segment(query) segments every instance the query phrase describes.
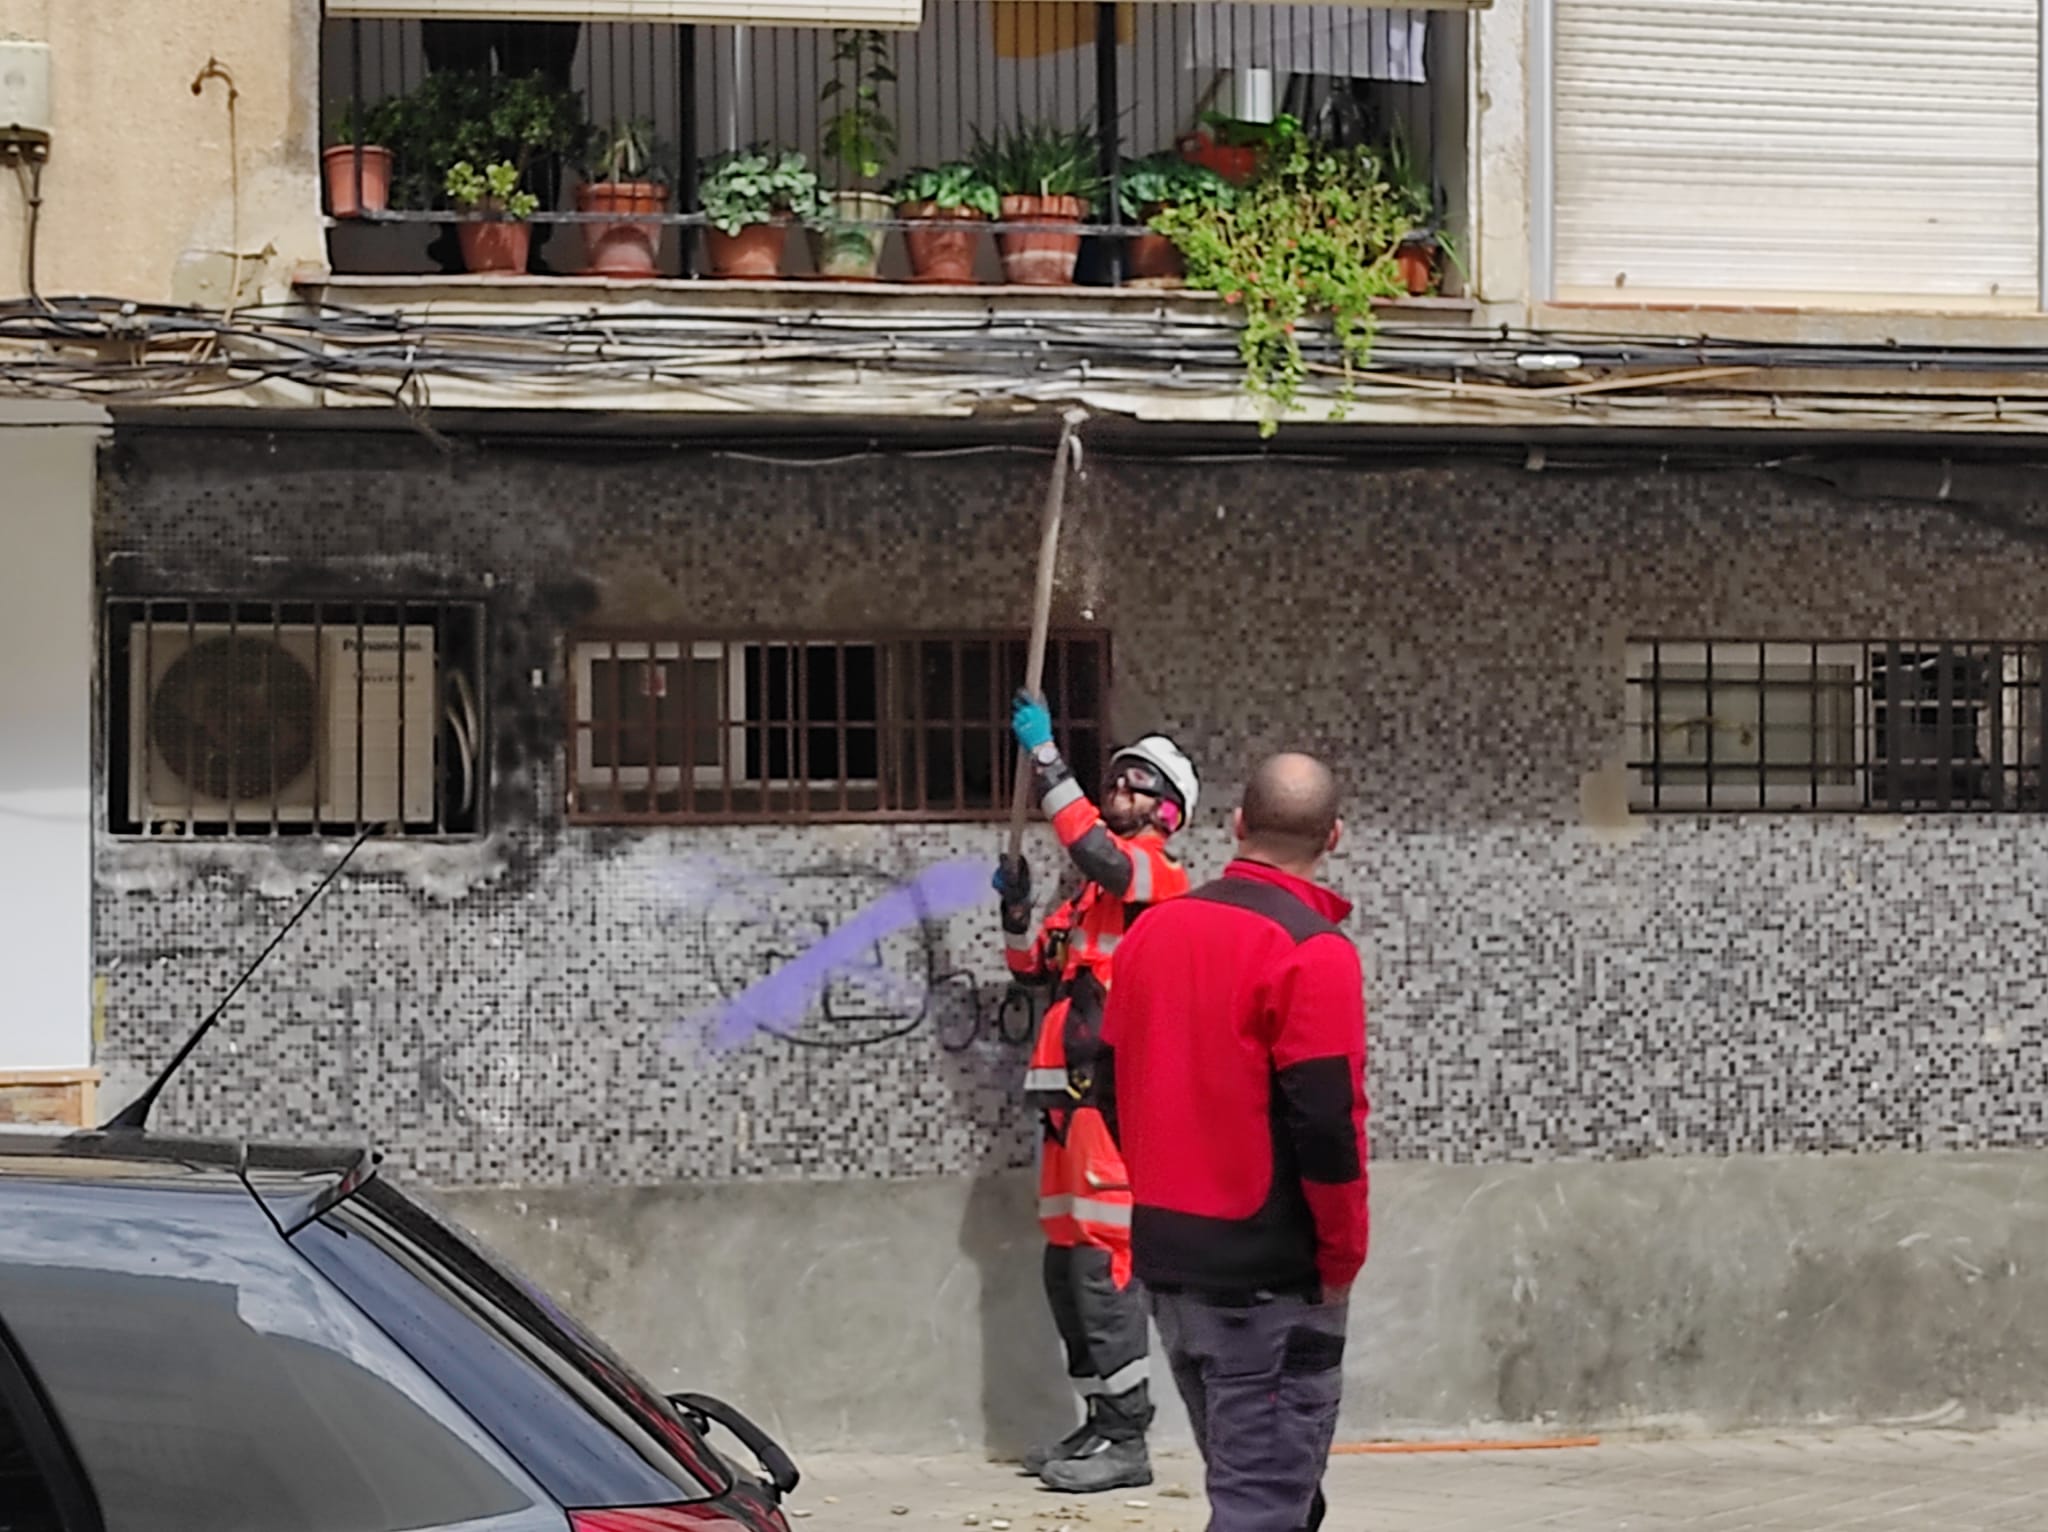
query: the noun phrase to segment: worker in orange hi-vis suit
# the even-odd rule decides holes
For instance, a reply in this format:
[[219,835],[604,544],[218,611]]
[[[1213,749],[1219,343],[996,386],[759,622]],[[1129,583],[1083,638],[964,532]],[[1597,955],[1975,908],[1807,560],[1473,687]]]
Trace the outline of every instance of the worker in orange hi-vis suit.
[[1051,911],[1033,935],[1030,869],[1022,857],[1004,857],[996,875],[1010,972],[1022,982],[1052,984],[1054,993],[1038,1030],[1025,1083],[1027,1097],[1044,1118],[1039,1211],[1047,1242],[1044,1270],[1048,1298],[1065,1348],[1069,1375],[1086,1402],[1085,1421],[1059,1442],[1026,1455],[1023,1466],[1057,1491],[1090,1493],[1151,1483],[1146,1437],[1151,1422],[1146,1311],[1130,1271],[1131,1199],[1124,1163],[1105,1123],[1092,1076],[1116,945],[1144,907],[1188,892],[1189,878],[1166,846],[1195,810],[1200,784],[1188,757],[1164,735],[1150,735],[1115,753],[1101,811],[1090,802],[1059,753],[1046,707],[1027,691],[1018,693],[1012,729],[1031,763],[1039,803],[1084,880],[1078,893]]

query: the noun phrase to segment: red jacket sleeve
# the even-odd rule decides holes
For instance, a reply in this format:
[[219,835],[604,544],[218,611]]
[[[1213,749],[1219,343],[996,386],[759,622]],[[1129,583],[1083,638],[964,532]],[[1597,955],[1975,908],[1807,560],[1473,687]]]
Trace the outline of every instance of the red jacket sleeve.
[[1319,1276],[1326,1287],[1348,1287],[1364,1264],[1368,1247],[1367,1106],[1364,1087],[1365,1025],[1362,972],[1356,947],[1340,935],[1328,934],[1310,938],[1293,949],[1276,976],[1271,993],[1271,1049],[1275,1083],[1274,1109],[1293,1152],[1317,1232]]
[[1114,897],[1136,904],[1152,904],[1187,893],[1190,883],[1184,869],[1166,850],[1164,840],[1155,833],[1126,838],[1111,831],[1095,806],[1070,777],[1047,789],[1041,802],[1060,841],[1085,879],[1100,885]]

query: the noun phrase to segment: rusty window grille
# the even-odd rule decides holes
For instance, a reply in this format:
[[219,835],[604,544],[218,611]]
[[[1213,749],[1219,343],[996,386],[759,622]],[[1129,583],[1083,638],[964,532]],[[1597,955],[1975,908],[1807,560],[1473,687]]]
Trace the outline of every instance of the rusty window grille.
[[1913,640],[1814,642],[1657,640],[1630,644],[1628,676],[1631,802],[1650,811],[1842,811],[1871,813],[2048,812],[2048,785],[2042,771],[2048,678],[2048,645],[2040,642]]
[[[576,636],[570,646],[569,816],[573,821],[599,823],[861,820],[987,820],[1007,814],[1017,761],[1008,723],[1009,699],[1024,677],[1025,640],[1010,634],[749,638],[644,632]],[[1098,793],[1104,756],[1109,644],[1101,634],[1055,634],[1048,646],[1044,686],[1061,745],[1085,789]]]
[[108,826],[113,834],[155,838],[344,837],[376,823],[390,836],[467,837],[484,830],[486,777],[483,611],[478,603],[437,600],[253,600],[120,598],[108,603],[104,623]]

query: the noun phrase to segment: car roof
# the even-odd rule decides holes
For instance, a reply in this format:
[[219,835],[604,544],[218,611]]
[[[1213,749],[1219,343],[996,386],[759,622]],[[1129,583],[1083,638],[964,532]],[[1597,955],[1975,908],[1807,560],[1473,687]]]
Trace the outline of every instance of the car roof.
[[129,1130],[96,1130],[59,1134],[0,1130],[0,1189],[11,1179],[84,1185],[113,1183],[175,1186],[184,1189],[240,1187],[261,1201],[283,1228],[295,1228],[348,1197],[373,1175],[380,1156],[367,1147],[258,1143],[235,1140],[186,1138]]

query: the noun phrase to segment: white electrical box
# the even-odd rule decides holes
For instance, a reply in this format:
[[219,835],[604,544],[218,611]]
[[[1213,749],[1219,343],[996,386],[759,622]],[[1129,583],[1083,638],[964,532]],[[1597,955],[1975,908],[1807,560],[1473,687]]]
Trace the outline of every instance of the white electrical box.
[[51,139],[50,46],[46,43],[0,37],[0,148],[46,147]]

